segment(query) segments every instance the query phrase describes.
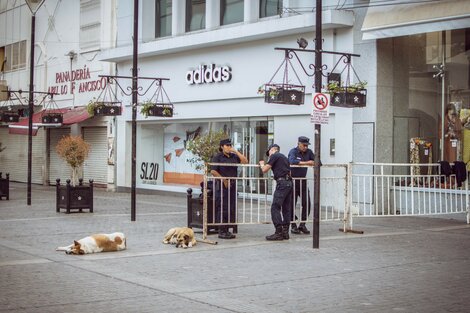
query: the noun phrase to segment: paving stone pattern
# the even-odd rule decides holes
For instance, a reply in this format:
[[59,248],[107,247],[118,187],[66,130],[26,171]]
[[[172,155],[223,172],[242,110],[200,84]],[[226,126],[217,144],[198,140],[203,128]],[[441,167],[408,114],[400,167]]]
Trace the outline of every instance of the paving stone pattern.
[[[273,225],[247,225],[239,227],[239,234],[235,240],[220,240],[213,236],[208,237],[218,245],[200,243],[191,249],[179,249],[161,243],[164,233],[171,227],[186,225],[186,194],[155,194],[137,195],[137,221],[130,222],[130,194],[107,192],[99,189],[95,191],[95,213],[77,213],[69,215],[55,212],[55,187],[33,186],[31,207],[26,205],[26,184],[12,183],[10,201],[0,200],[0,312],[271,312],[467,312],[470,301],[470,228],[465,222],[465,216],[366,218],[355,220],[355,228],[366,231],[363,235],[341,233],[339,222],[322,223],[320,231],[320,249],[312,249],[312,236],[292,235],[290,241],[268,242],[263,237],[273,232]],[[122,252],[74,256],[55,251],[55,247],[69,244],[74,240],[94,233],[121,231],[128,236],[128,249]]]

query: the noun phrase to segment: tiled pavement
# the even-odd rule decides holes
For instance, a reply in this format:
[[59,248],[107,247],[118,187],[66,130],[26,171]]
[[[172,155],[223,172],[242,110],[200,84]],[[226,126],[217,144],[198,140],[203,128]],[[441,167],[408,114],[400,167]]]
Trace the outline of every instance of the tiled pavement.
[[[273,232],[272,225],[240,226],[237,240],[219,240],[218,246],[201,243],[191,249],[178,249],[161,243],[163,235],[170,227],[186,225],[186,195],[137,195],[137,222],[130,222],[130,194],[95,191],[95,213],[69,214],[55,213],[55,191],[53,187],[33,186],[32,206],[26,206],[26,184],[12,183],[10,201],[0,201],[0,312],[467,312],[470,301],[470,229],[463,215],[441,218],[426,218],[398,217],[355,220],[355,228],[366,231],[363,235],[341,233],[337,230],[341,225],[337,222],[321,223],[319,250],[312,249],[312,236],[291,236],[292,240],[280,242],[266,242],[264,236]],[[56,246],[68,244],[92,233],[122,231],[128,236],[128,251],[80,256],[71,256],[54,250]]]

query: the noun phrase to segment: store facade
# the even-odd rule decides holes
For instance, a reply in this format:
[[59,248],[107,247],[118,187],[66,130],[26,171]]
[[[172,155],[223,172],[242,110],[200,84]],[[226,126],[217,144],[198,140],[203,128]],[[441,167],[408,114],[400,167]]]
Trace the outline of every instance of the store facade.
[[[302,135],[310,137],[313,142],[314,128],[310,121],[313,78],[307,76],[294,59],[292,63],[306,89],[306,97],[303,105],[268,104],[264,102],[264,96],[257,93],[259,87],[269,81],[283,60],[285,55],[274,47],[296,47],[298,37],[308,38],[311,45],[314,37],[314,14],[308,13],[292,16],[257,18],[253,21],[224,26],[219,25],[209,29],[172,35],[167,38],[150,40],[145,33],[149,28],[145,23],[152,20],[146,14],[155,10],[146,9],[144,1],[142,10],[143,18],[142,34],[148,41],[139,45],[139,76],[170,78],[162,84],[174,105],[174,116],[170,118],[143,117],[138,107],[137,122],[137,188],[185,192],[188,186],[198,186],[202,179],[202,172],[197,170],[187,161],[194,156],[186,149],[187,141],[210,130],[224,129],[237,148],[248,157],[251,163],[256,163],[265,157],[266,147],[273,142],[279,143],[284,154],[297,145],[297,138]],[[330,108],[330,124],[323,126],[322,159],[324,163],[348,163],[352,157],[352,109]],[[353,12],[326,11],[324,25],[325,49],[352,52],[354,48],[350,38],[352,34]],[[117,168],[117,187],[124,189],[131,186],[131,112],[128,98],[124,114],[118,120]],[[101,53],[101,60],[116,62],[118,73],[128,73],[132,65],[132,52],[127,45]],[[132,10],[124,3],[124,12],[118,12],[118,40],[120,35],[129,32],[130,25],[128,16]],[[299,54],[304,66],[313,63],[314,57],[312,53]],[[214,1],[207,1],[206,14],[206,25],[214,22],[209,17]],[[245,21],[249,20],[247,7],[258,3],[245,1]],[[324,61],[332,68],[336,58],[325,56]],[[149,82],[141,79],[138,84],[146,91]],[[152,92],[140,98],[139,103],[150,99]],[[178,7],[173,0],[173,23]],[[173,32],[180,26],[173,24]]]

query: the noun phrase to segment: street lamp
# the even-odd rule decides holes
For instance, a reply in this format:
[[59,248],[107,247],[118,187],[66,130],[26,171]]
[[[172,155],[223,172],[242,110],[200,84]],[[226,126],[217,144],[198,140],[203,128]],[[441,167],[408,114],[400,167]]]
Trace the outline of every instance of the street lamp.
[[34,57],[35,35],[35,15],[45,0],[25,0],[25,1],[32,13],[31,26],[30,66],[29,96],[29,105],[28,112],[29,116],[28,131],[28,155],[27,192],[27,205],[31,205],[31,186],[32,174],[31,176],[32,168],[32,137],[33,111],[34,110],[33,103],[33,95],[34,73]]
[[[314,89],[316,93],[320,93],[322,85],[322,77],[328,77],[329,74],[326,75],[323,73],[327,68],[326,64],[322,64],[322,53],[337,55],[341,56],[331,72],[333,72],[344,57],[348,61],[344,62],[350,67],[350,61],[352,56],[359,57],[360,55],[348,53],[329,51],[322,50],[322,0],[316,0],[315,37],[315,46],[314,50],[306,49],[309,43],[303,38],[299,38],[297,41],[299,48],[275,48],[275,50],[283,50],[285,53],[285,58],[290,59],[295,56],[303,70],[310,77],[314,76]],[[320,209],[320,169],[321,163],[320,159],[321,151],[321,124],[315,122],[314,139],[314,156],[314,188],[313,215],[313,229],[312,236],[314,249],[319,249]],[[315,63],[309,65],[308,69],[314,69],[313,73],[308,72],[297,55],[297,52],[315,53]],[[276,103],[285,103],[281,101]]]

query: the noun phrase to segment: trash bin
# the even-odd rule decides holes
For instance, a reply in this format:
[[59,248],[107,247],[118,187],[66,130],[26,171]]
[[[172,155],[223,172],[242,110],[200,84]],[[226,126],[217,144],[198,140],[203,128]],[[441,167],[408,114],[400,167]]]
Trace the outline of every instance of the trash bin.
[[[188,222],[187,220],[188,227],[193,228],[203,228],[203,197],[193,198],[192,192],[193,192],[192,188],[187,188],[187,216]],[[207,209],[208,211],[207,218],[208,222],[213,220],[213,205],[212,196],[208,194],[208,199]],[[208,229],[208,234],[218,233],[218,226],[209,226]]]
[[[203,182],[201,182],[201,193],[198,198],[193,198],[192,189],[190,188],[187,189],[187,216],[188,220],[187,223],[188,227],[195,228],[203,228]],[[214,221],[213,199],[212,188],[212,181],[208,182],[207,205],[207,221]],[[218,233],[218,226],[208,226],[208,234]],[[237,225],[229,225],[229,228],[232,228],[232,233],[237,233]]]

